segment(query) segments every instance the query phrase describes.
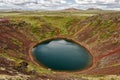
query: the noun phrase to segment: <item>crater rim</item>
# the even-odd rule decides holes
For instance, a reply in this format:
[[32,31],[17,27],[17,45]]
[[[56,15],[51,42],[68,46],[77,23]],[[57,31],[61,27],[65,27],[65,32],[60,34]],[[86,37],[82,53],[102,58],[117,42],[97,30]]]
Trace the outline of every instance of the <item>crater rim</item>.
[[[58,37],[54,36],[56,37],[46,38],[37,42],[32,43],[32,46],[30,47],[29,54],[30,59],[32,62],[33,63],[36,65],[45,69],[49,69],[55,72],[84,72],[89,70],[92,69],[94,60],[95,60],[92,54],[89,49],[90,48],[88,48],[84,46],[78,41],[72,38],[66,37],[60,37],[56,36]],[[34,48],[39,45],[47,41],[51,41],[49,40],[64,40],[72,42],[79,45],[80,46],[84,48],[85,48],[85,51],[86,49],[88,53],[91,57],[91,60],[86,68],[85,68],[81,70],[69,70],[71,71],[65,70],[57,70],[51,69],[48,67],[47,67],[36,60],[34,56],[33,55],[33,48]]]

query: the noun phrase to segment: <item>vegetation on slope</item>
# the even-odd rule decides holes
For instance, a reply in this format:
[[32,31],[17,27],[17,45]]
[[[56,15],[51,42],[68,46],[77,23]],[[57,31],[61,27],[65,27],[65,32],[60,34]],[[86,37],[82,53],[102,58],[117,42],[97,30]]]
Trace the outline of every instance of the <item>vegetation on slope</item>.
[[[9,73],[9,75],[13,75],[18,74],[16,75],[26,74],[25,77],[32,80],[36,78],[45,79],[49,78],[50,79],[54,79],[59,76],[63,79],[65,78],[67,79],[74,78],[79,79],[77,78],[82,76],[76,76],[76,74],[68,73],[60,73],[65,75],[60,75],[59,73],[52,71],[49,69],[45,69],[36,65],[35,64],[31,62],[30,58],[28,56],[29,50],[32,45],[32,43],[38,42],[43,39],[52,37],[57,36],[70,37],[78,41],[84,46],[89,49],[93,56],[97,59],[95,63],[100,63],[95,65],[96,66],[82,74],[119,74],[120,64],[119,65],[120,58],[120,54],[119,56],[120,50],[120,14],[119,12],[113,13],[108,13],[100,14],[92,16],[91,15],[93,15],[93,11],[91,14],[89,13],[84,13],[89,15],[85,16],[84,17],[82,12],[82,17],[80,13],[80,12],[75,13],[75,14],[67,12],[56,12],[56,13],[53,17],[53,13],[51,12],[45,13],[47,12],[32,13],[24,12],[23,13],[11,15],[1,15],[1,17],[5,22],[0,22],[0,54],[1,58],[0,63],[0,74],[5,74]],[[29,66],[20,65],[23,63],[27,63],[28,65]],[[36,76],[33,75],[36,74]]]

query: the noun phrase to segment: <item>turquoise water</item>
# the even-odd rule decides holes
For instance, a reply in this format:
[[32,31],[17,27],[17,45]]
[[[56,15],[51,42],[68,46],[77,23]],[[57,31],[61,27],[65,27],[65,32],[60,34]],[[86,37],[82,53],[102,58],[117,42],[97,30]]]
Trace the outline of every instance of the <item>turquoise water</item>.
[[81,70],[89,66],[90,66],[91,61],[92,57],[86,49],[81,46],[77,44],[72,41],[70,41],[62,39],[55,39],[57,40],[52,40],[46,41],[42,43],[41,43],[35,47],[34,46],[33,52],[33,56],[36,60],[39,63],[43,65],[48,68],[55,70],[64,70],[68,71],[77,70]]

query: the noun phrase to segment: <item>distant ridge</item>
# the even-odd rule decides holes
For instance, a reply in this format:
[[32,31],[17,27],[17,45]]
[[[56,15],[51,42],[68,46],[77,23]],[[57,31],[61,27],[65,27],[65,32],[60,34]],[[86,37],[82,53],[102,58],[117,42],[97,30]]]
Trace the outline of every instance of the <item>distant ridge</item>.
[[89,8],[86,10],[101,10],[103,9],[97,8]]
[[61,10],[63,11],[81,11],[81,9],[73,8],[67,8],[65,9]]

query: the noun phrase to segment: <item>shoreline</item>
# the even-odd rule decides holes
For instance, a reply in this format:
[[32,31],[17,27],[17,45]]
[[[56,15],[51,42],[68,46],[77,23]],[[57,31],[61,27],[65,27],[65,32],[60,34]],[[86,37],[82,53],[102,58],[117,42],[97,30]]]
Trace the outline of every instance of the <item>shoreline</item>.
[[85,72],[90,70],[94,68],[95,66],[96,68],[97,62],[97,58],[93,56],[93,55],[89,49],[90,48],[86,48],[88,47],[82,45],[79,41],[77,41],[74,39],[66,37],[60,37],[62,36],[58,37],[60,36],[54,36],[56,37],[47,38],[34,43],[33,42],[29,50],[29,55],[30,59],[32,62],[33,63],[38,66],[48,69],[49,69],[49,68],[39,63],[37,63],[38,61],[34,58],[32,53],[32,49],[41,43],[47,41],[48,40],[61,39],[65,39],[69,41],[71,41],[81,46],[87,50],[92,57],[92,58],[88,66],[89,67],[87,67],[82,70],[78,70],[68,71],[57,70],[53,70],[51,71],[60,72],[72,72],[81,73],[85,73]]

